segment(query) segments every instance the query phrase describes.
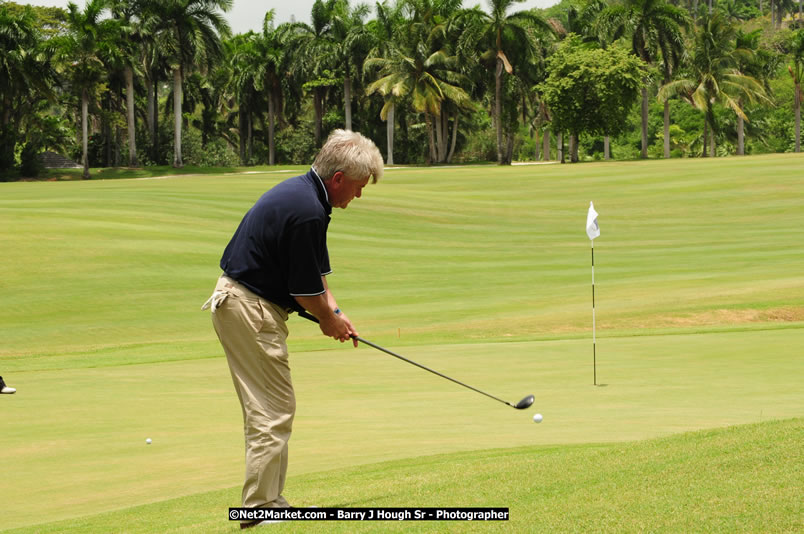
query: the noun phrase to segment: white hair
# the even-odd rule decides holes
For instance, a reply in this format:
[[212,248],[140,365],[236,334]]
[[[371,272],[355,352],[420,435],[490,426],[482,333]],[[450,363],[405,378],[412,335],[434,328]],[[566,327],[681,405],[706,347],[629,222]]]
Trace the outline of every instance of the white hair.
[[361,180],[373,175],[372,183],[376,183],[383,173],[383,160],[379,150],[372,141],[358,132],[336,129],[330,135],[316,157],[313,165],[316,171],[323,181],[328,181],[336,172],[341,171],[350,179]]

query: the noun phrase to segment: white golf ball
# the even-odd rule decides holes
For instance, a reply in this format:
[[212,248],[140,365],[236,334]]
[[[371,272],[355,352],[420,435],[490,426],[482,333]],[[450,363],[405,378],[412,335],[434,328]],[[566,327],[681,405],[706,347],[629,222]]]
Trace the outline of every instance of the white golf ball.
[[533,421],[536,423],[541,423],[543,419],[543,417],[542,415],[537,413],[533,417]]
[[147,438],[146,440],[146,444],[151,444],[152,442],[151,438]]

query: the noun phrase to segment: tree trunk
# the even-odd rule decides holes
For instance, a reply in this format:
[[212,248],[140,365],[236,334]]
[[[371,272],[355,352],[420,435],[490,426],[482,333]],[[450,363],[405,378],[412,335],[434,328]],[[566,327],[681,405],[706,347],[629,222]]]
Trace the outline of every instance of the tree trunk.
[[775,29],[776,25],[776,10],[775,6],[776,4],[775,0],[771,0],[770,2],[771,20],[771,30]]
[[428,164],[432,164],[433,162],[437,161],[435,149],[435,145],[433,129],[433,121],[429,113],[425,113],[427,129],[428,129],[429,147],[429,159]]
[[[642,106],[641,129],[641,159],[647,159],[648,155],[647,151],[648,145],[647,135],[648,123],[648,91],[647,87],[642,87]],[[646,79],[642,81],[646,86],[648,82]]]
[[455,150],[457,140],[458,130],[459,117],[459,113],[457,110],[454,115],[453,122],[453,132],[451,144],[448,156],[447,157],[447,163],[451,163],[452,158]]
[[515,135],[513,131],[512,131],[507,134],[507,144],[505,156],[505,164],[509,166],[512,162],[512,160],[514,145],[514,137]]
[[576,163],[579,161],[578,152],[578,137],[577,133],[571,133],[569,142],[570,158],[570,163]]
[[321,92],[321,88],[315,88],[313,92],[315,119],[315,126],[314,133],[315,143],[317,147],[321,146],[322,127],[323,105]]
[[497,60],[495,72],[495,120],[497,143],[498,164],[503,164],[503,142],[502,135],[501,112],[501,85],[503,66],[502,59],[498,57]]
[[89,98],[87,89],[82,89],[82,107],[81,111],[82,117],[82,150],[83,148],[82,157],[83,173],[82,175],[83,179],[90,179],[88,156],[88,102]]
[[110,91],[102,101],[102,106],[107,113],[102,113],[101,115],[103,143],[104,147],[104,167],[112,167],[112,162],[113,145],[112,138],[112,127],[108,117],[110,116],[112,107],[111,102],[111,93]]
[[434,116],[433,125],[435,132],[435,163],[441,163],[444,161],[443,146],[443,124],[442,117],[444,114],[443,112],[438,115]]
[[174,151],[173,168],[179,168],[183,166],[181,149],[182,131],[182,78],[181,67],[173,69],[174,85],[174,93],[173,97],[174,107]]
[[133,73],[133,69],[128,65],[125,70],[126,88],[127,115],[128,127],[128,144],[129,148],[128,167],[138,167],[136,141],[134,92]]
[[534,161],[540,161],[540,146],[539,131],[535,128],[531,128],[531,136],[534,141]]
[[781,9],[780,2],[779,0],[775,0],[772,4],[774,8],[775,17],[775,21],[774,28],[778,29],[780,27],[781,23]]
[[0,125],[4,131],[9,126],[11,119],[11,109],[10,100],[7,98],[2,101],[2,122]]
[[669,134],[670,119],[669,100],[664,101],[664,115],[663,119],[664,135],[664,158],[670,158],[670,132]]
[[159,150],[159,115],[158,104],[159,100],[158,89],[158,80],[156,76],[153,81],[153,91],[154,101],[152,111],[153,114],[152,119],[153,130],[152,128],[152,159],[154,164],[160,164],[161,160]]
[[802,92],[800,83],[796,83],[795,86],[795,152],[800,153],[801,137],[801,114]]
[[710,142],[710,154],[712,158],[716,157],[715,136],[714,128],[710,128],[709,130]]
[[238,123],[239,151],[240,165],[245,165],[246,161],[247,139],[247,120],[245,108],[245,104],[241,102],[238,111]]
[[744,119],[739,114],[737,117],[737,155],[744,155]]
[[781,29],[782,25],[782,21],[784,14],[784,7],[781,0],[777,0],[776,5],[777,3],[777,29]]
[[120,127],[116,127],[116,140],[115,144],[116,148],[115,153],[115,167],[121,167],[121,157],[122,135],[122,130]]
[[441,115],[442,119],[442,141],[441,156],[442,162],[446,162],[448,156],[449,134],[449,115],[442,107],[442,111]]
[[387,113],[386,120],[387,146],[387,156],[386,165],[394,165],[393,153],[394,137],[394,120],[395,104],[392,103],[389,108]]
[[709,125],[707,120],[705,120],[704,127],[703,140],[703,144],[702,157],[706,158],[708,155],[707,151],[708,141],[708,129]]
[[156,84],[152,83],[150,76],[146,81],[147,88],[146,119],[148,131],[149,133],[153,133],[155,131],[154,127],[155,93],[155,85]]
[[574,147],[575,139],[574,134],[570,133],[569,136],[568,143],[569,161],[570,163],[574,163]]
[[274,94],[270,92],[268,96],[269,118],[268,128],[269,150],[269,165],[275,165],[275,136],[275,107]]
[[545,104],[541,102],[539,112],[541,129],[542,131],[542,161],[550,161],[550,132],[546,125],[548,121],[547,113]]
[[781,29],[782,20],[783,16],[783,10],[782,1],[780,0],[776,0],[775,4],[776,8],[776,27],[777,29]]
[[610,160],[610,136],[605,134],[604,139],[604,158],[606,161]]
[[560,163],[564,163],[564,149],[563,136],[563,132],[559,132],[557,135],[557,159]]
[[[352,128],[351,96],[351,77],[347,74],[344,79],[344,100],[345,122],[345,129],[351,132]],[[348,64],[347,67],[348,70]]]
[[439,159],[439,163],[445,163],[447,152],[446,148],[448,143],[448,116],[442,105],[442,110],[437,119],[437,154]]
[[253,156],[253,117],[251,113],[247,113],[247,119],[248,137],[247,135],[248,143],[248,158],[246,164],[250,166]]
[[113,151],[114,167],[120,167],[120,161],[121,149],[120,151],[121,143],[121,130],[118,126],[114,126],[114,149]]

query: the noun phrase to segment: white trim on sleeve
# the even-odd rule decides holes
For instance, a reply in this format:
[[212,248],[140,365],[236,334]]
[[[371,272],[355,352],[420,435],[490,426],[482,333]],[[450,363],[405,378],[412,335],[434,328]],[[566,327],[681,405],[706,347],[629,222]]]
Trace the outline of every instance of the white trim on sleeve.
[[294,297],[301,296],[305,297],[308,296],[317,296],[326,293],[326,289],[322,291],[317,293],[305,294],[299,294],[289,293],[291,297],[292,296]]

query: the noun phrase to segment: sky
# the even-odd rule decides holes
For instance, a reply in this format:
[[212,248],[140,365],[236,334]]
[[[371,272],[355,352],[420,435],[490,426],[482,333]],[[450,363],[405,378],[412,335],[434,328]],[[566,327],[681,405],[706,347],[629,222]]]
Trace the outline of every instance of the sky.
[[[310,23],[310,13],[314,0],[286,0],[282,1],[272,0],[266,1],[244,0],[234,0],[232,9],[225,15],[234,33],[244,33],[250,30],[261,31],[264,16],[268,9],[274,8],[276,12],[275,19],[276,24],[290,21],[294,16],[296,21]],[[548,7],[558,3],[558,0],[527,0],[514,5],[510,11],[514,12],[527,9]],[[68,0],[15,0],[16,3],[67,8]],[[485,0],[464,0],[464,7],[471,7],[478,4],[483,8],[488,11]],[[75,4],[82,8],[85,4],[85,0],[72,0]],[[364,3],[374,6],[375,0],[360,0]],[[351,0],[353,5],[359,3],[357,0]]]

